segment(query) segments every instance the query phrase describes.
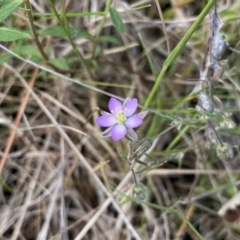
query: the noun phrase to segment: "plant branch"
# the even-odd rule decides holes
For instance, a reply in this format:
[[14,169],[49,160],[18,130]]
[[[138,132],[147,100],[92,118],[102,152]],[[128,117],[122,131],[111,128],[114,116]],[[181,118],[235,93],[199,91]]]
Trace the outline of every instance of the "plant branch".
[[26,0],[25,5],[26,3],[27,13],[28,17],[30,26],[35,43],[36,44],[38,49],[40,52],[40,53],[49,66],[56,71],[60,73],[69,73],[72,71],[65,71],[60,69],[56,67],[52,64],[49,62],[49,58],[47,54],[46,54],[44,49],[42,45],[39,40],[34,23],[34,21],[32,13],[31,5],[29,1],[30,0]]

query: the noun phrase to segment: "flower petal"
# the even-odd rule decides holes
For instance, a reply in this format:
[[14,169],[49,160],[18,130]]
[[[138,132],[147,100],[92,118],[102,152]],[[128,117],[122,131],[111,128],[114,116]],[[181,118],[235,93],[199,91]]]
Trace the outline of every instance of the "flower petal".
[[141,112],[137,114],[136,115],[140,117],[142,119],[144,119],[147,114],[148,114],[148,110]]
[[127,131],[126,138],[131,141],[137,141],[138,139],[137,133],[131,128],[128,128]]
[[111,127],[107,128],[104,132],[102,132],[100,136],[104,138],[105,137],[110,137],[111,135],[111,131],[113,127]]
[[110,112],[115,116],[120,112],[122,112],[122,103],[116,99],[115,98],[111,98],[108,105]]
[[139,127],[142,123],[143,122],[141,117],[140,117],[136,115],[135,115],[131,117],[126,120],[125,125],[129,128],[135,128]]
[[115,117],[111,114],[112,115],[108,114],[110,115],[104,115],[97,118],[96,121],[97,124],[102,127],[109,127],[114,126],[117,122]]
[[126,135],[127,131],[126,127],[122,124],[117,124],[117,125],[113,127],[111,132],[111,136],[113,140],[117,141],[121,139]]
[[100,110],[101,115],[112,115],[112,114],[102,110]]
[[122,108],[124,108],[127,102],[131,100],[129,99],[131,98],[127,97],[124,102],[122,106],[124,107]]
[[132,99],[127,102],[126,103],[124,106],[124,115],[127,117],[131,116],[136,110],[138,106],[138,102],[137,98],[134,98]]

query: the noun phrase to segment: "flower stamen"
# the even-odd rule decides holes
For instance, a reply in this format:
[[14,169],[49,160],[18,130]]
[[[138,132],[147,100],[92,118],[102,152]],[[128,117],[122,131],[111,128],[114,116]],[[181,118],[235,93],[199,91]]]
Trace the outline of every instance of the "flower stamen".
[[116,119],[118,124],[121,124],[125,122],[127,118],[125,116],[123,112],[121,112],[116,115]]

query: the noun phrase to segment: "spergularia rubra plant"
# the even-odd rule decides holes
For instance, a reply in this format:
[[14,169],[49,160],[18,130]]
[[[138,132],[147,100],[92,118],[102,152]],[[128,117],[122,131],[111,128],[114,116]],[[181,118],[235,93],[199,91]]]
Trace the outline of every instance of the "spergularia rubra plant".
[[103,137],[110,137],[114,140],[117,141],[125,137],[130,141],[134,141],[138,140],[137,133],[133,130],[138,127],[143,123],[143,118],[147,115],[148,111],[141,112],[137,114],[133,114],[137,111],[138,103],[137,97],[132,99],[128,98],[125,100],[123,104],[115,98],[111,98],[108,104],[108,106],[110,113],[103,111],[101,111],[102,116],[98,117],[96,120],[97,124],[102,127],[108,127],[101,135]]

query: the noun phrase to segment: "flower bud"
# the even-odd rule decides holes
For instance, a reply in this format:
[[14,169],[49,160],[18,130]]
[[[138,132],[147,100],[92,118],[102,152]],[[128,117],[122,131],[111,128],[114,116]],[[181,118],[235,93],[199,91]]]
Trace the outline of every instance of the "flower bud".
[[232,159],[233,157],[233,151],[231,146],[227,143],[223,143],[223,145],[218,145],[216,150],[217,154],[217,155],[220,159],[224,161],[227,160]]
[[121,205],[122,205],[130,201],[131,201],[131,186],[127,185],[129,186],[127,186],[121,191],[119,193],[117,197],[117,202]]
[[132,189],[132,195],[133,197],[138,199],[143,200],[147,197],[147,190],[145,186],[141,183],[140,182],[136,184],[135,184]]

